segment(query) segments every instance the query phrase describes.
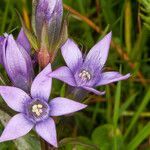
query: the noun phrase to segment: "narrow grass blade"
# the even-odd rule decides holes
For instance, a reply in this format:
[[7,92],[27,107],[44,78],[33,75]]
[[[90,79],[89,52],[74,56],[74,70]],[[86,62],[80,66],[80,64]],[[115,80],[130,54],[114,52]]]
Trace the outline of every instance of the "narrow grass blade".
[[131,95],[121,107],[120,110],[120,115],[132,104],[135,99],[135,98],[137,95],[137,93],[136,93],[132,95]]
[[130,132],[133,128],[139,117],[141,113],[144,109],[148,103],[150,99],[150,89],[149,89],[146,94],[143,100],[142,101],[142,102],[139,106],[138,110],[137,111],[134,115],[128,128],[125,134],[124,139],[125,140],[128,136]]
[[142,141],[150,135],[150,122],[148,123],[147,124],[138,134],[137,132],[137,134],[129,144],[128,144],[126,149],[129,150],[134,150],[139,146]]
[[[120,102],[121,90],[121,82],[118,82],[115,96],[115,101],[114,110],[113,121],[115,136],[116,134],[116,130],[118,125],[119,113]],[[115,150],[119,149],[117,147],[117,140],[118,139],[114,138],[114,150]]]

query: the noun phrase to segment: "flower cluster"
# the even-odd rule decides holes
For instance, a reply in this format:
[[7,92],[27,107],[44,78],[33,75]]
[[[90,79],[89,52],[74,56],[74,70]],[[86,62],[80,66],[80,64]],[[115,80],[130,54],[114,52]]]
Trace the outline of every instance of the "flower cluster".
[[[28,133],[32,128],[46,141],[50,144],[56,147],[58,146],[57,142],[56,129],[53,117],[70,114],[78,111],[87,107],[87,105],[77,102],[67,98],[59,97],[53,99],[49,99],[52,86],[52,78],[60,80],[71,86],[81,89],[87,90],[88,92],[92,92],[98,95],[104,95],[104,91],[100,92],[93,87],[95,87],[104,85],[121,80],[124,80],[130,77],[130,74],[122,75],[118,72],[104,72],[103,68],[106,62],[108,56],[112,33],[109,33],[91,49],[85,58],[84,58],[82,53],[76,44],[70,39],[65,40],[66,38],[66,23],[62,21],[63,9],[61,0],[33,0],[33,7],[32,26],[33,30],[32,37],[34,36],[37,42],[33,42],[29,35],[29,32],[24,25],[19,34],[17,40],[14,39],[13,35],[4,34],[4,36],[0,37],[0,62],[5,69],[11,81],[12,86],[0,86],[0,94],[10,108],[17,112],[17,113],[9,122],[5,128],[0,138],[0,142],[2,142],[16,139]],[[53,71],[51,69],[51,64],[56,55],[57,51],[61,46],[62,55],[67,65],[68,66],[63,66]],[[36,76],[34,72],[34,59],[37,59],[39,66],[44,69]],[[31,48],[35,49],[37,57],[33,59],[31,56]]]

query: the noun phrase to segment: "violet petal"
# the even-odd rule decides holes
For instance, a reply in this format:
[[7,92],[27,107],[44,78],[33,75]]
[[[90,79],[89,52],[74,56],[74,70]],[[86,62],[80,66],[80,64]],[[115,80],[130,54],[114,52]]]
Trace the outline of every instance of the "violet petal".
[[69,68],[65,66],[64,66],[62,67],[61,67],[57,69],[49,74],[50,77],[55,78],[64,82],[72,86],[76,86],[75,80],[73,75]]
[[6,86],[0,86],[0,94],[9,107],[18,112],[23,112],[24,110],[24,103],[31,98],[22,90],[14,87]]
[[31,89],[31,94],[32,98],[40,98],[45,100],[48,101],[50,94],[51,90],[52,80],[48,75],[49,72],[50,74],[51,70],[51,64],[48,64],[35,78],[32,84]]
[[106,72],[101,74],[101,77],[98,83],[97,82],[97,86],[105,85],[110,83],[122,80],[128,79],[130,76],[130,74],[122,75],[118,72],[114,72],[116,71],[112,72]]
[[69,114],[75,112],[76,112],[87,107],[87,105],[79,103],[80,102],[76,102],[72,100],[60,97],[56,98],[55,98],[50,101],[50,106],[51,110],[50,115],[53,116],[59,116]]
[[56,129],[55,124],[52,118],[50,118],[46,120],[37,124],[36,123],[35,129],[38,134],[46,141],[50,144],[56,147],[57,147],[57,142]]
[[85,63],[89,62],[91,63],[93,67],[98,68],[102,68],[104,65],[106,61],[108,56],[109,50],[111,39],[112,34],[111,32],[108,34],[100,41],[90,50],[85,60]]
[[83,62],[82,54],[80,50],[76,44],[70,39],[68,39],[66,43],[62,46],[61,51],[65,61],[67,65],[71,70],[72,72],[76,71],[76,70],[80,64],[81,66]]
[[83,86],[85,87],[81,87],[86,90],[94,93],[98,95],[104,95],[105,93],[105,91],[102,92],[95,89],[91,87],[87,87]]
[[29,41],[26,36],[23,30],[23,28],[21,28],[20,32],[16,41],[28,52],[29,55],[30,53],[30,51],[31,47]]
[[16,139],[25,135],[33,128],[34,124],[30,122],[26,119],[22,113],[18,114],[13,117],[12,118],[8,123],[3,132],[0,138],[0,142],[2,142]]

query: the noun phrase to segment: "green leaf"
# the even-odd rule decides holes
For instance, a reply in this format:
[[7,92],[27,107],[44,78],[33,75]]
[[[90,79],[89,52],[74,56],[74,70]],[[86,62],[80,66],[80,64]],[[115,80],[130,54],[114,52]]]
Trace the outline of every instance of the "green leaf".
[[116,129],[115,133],[117,134],[114,134],[114,129],[113,125],[109,124],[105,124],[107,125],[100,126],[96,128],[92,134],[92,140],[100,149],[101,150],[111,150],[114,142],[114,138],[116,137],[116,139],[118,147],[119,149],[122,145],[123,139],[121,133],[119,129]]
[[74,148],[78,150],[88,150],[86,149],[91,150],[99,150],[98,147],[93,144],[92,143],[88,138],[84,137],[78,137],[76,138],[66,138],[60,141],[59,144],[60,147],[64,147],[65,146],[66,148],[67,145],[71,145],[73,146],[69,148],[72,148],[69,150],[73,150],[71,149]]

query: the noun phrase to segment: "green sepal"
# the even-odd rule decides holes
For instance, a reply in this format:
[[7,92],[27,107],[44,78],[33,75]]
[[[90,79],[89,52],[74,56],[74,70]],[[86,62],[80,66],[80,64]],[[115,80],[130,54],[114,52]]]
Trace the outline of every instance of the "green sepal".
[[40,45],[40,49],[44,50],[48,50],[49,48],[49,40],[47,32],[47,29],[48,27],[46,23],[44,23],[42,28],[41,37]]
[[62,24],[61,32],[60,33],[60,37],[55,45],[54,49],[56,54],[58,50],[67,40],[68,38],[68,23],[67,19],[64,19],[63,23]]

